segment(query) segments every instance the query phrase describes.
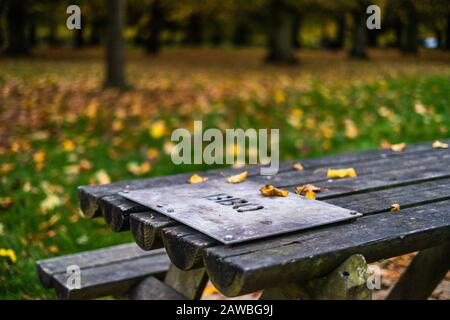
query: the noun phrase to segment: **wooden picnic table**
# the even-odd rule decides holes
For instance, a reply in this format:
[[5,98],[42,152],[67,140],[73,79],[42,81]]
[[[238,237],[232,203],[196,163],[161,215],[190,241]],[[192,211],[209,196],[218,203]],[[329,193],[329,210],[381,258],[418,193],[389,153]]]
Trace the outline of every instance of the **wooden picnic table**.
[[[266,289],[264,298],[326,298],[367,297],[366,292],[355,296],[347,290],[353,286],[362,287],[355,275],[348,273],[357,267],[383,259],[421,250],[391,293],[389,298],[427,298],[450,268],[450,149],[433,149],[431,143],[408,145],[402,153],[387,149],[335,155],[313,159],[299,160],[304,167],[303,171],[292,171],[293,161],[281,163],[279,174],[271,177],[260,176],[258,166],[241,169],[211,170],[200,174],[211,179],[218,179],[247,170],[249,174],[248,180],[255,181],[262,185],[269,184],[291,190],[296,185],[311,183],[323,189],[316,199],[362,213],[363,217],[351,222],[339,223],[229,246],[224,245],[208,236],[152,210],[121,197],[119,191],[184,184],[191,174],[184,174],[120,182],[107,185],[83,186],[79,188],[80,206],[85,216],[90,218],[103,216],[108,226],[115,232],[131,231],[136,242],[143,250],[153,250],[164,247],[171,261],[171,265],[165,277],[165,283],[192,300],[199,298],[208,278],[226,296],[235,296]],[[358,174],[356,178],[329,179],[326,174],[329,167],[338,168],[354,167]],[[341,292],[335,278],[339,270],[338,282],[344,282],[347,292]],[[400,204],[401,211],[391,212],[391,204]]]

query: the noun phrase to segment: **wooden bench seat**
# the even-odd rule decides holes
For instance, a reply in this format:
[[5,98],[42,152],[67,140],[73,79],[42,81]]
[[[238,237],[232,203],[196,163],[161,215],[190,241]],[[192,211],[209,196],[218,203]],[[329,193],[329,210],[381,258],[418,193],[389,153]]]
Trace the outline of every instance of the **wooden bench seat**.
[[[437,256],[431,252],[446,252],[450,238],[450,149],[433,149],[430,143],[409,145],[404,152],[395,152],[389,149],[360,152],[300,161],[305,169],[301,171],[293,171],[291,167],[294,161],[281,163],[279,174],[270,178],[258,175],[259,167],[244,168],[249,171],[248,180],[255,181],[263,185],[268,183],[291,190],[296,185],[312,183],[324,189],[316,199],[363,213],[363,217],[352,223],[335,224],[231,246],[225,246],[205,235],[158,213],[123,198],[116,193],[126,189],[131,190],[135,189],[183,184],[190,174],[122,182],[104,186],[87,186],[79,188],[80,205],[87,217],[103,216],[112,230],[121,232],[131,230],[137,244],[147,251],[164,246],[173,264],[181,270],[188,272],[204,268],[217,288],[227,295],[233,296],[295,282],[302,282],[328,274],[349,257],[356,254],[363,254],[368,262],[425,249],[430,250],[430,254],[419,255],[416,269],[420,269],[422,256]],[[354,167],[358,174],[357,178],[330,179],[325,176],[329,167],[337,168]],[[221,179],[225,176],[241,172],[242,169],[211,170],[200,174],[211,179]],[[434,267],[436,278],[449,268],[449,261],[436,258],[440,265]],[[401,204],[400,212],[390,212],[390,206],[395,203]],[[414,298],[422,298],[432,293],[422,289]],[[403,290],[396,290],[396,298],[403,297],[399,293]],[[420,288],[420,279],[415,282]]]
[[[130,291],[134,285],[138,284],[140,281],[149,277],[157,277],[162,278],[167,271],[169,267],[170,262],[164,250],[144,251],[133,243],[111,247],[38,261],[36,263],[39,278],[42,285],[46,288],[54,288],[59,299],[90,299],[113,295],[119,296],[124,295]],[[80,269],[81,283],[81,288],[77,289],[70,288],[67,284],[68,275],[66,274],[67,268],[72,265],[77,265]],[[150,280],[156,283],[157,280]]]

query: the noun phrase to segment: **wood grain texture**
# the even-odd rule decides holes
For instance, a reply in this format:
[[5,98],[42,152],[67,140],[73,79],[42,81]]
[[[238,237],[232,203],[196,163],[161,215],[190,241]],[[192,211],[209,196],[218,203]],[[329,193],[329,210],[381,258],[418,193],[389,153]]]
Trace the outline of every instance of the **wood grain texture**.
[[[271,179],[271,183],[278,182],[277,186],[295,186],[301,183],[314,183],[325,189],[318,196],[318,200],[331,199],[348,195],[363,193],[371,191],[402,186],[413,183],[450,177],[450,153],[446,150],[433,150],[424,155],[415,153],[405,154],[399,162],[398,159],[383,158],[361,164],[357,163],[359,175],[357,178],[337,179],[326,179],[326,168],[321,168],[309,172],[305,171],[299,172],[292,171],[287,175],[280,174]],[[171,220],[166,220],[164,224],[159,223],[158,218],[154,227],[152,220],[140,218],[133,222],[135,227],[132,231],[138,244],[147,251],[156,248],[150,240],[156,241],[161,236],[159,232],[163,228],[177,223]],[[171,242],[167,240],[167,249],[175,264],[181,269],[186,270],[199,266],[199,256],[192,257],[196,262],[175,258],[175,251],[170,248]],[[184,241],[180,244],[176,238],[173,247],[191,248],[190,253],[196,251],[200,254],[201,250],[193,249],[192,245],[183,245]],[[209,246],[212,241],[205,242],[206,237],[198,236],[202,238],[198,241],[203,248]],[[172,237],[177,238],[176,234],[172,232],[166,235],[167,238]],[[248,180],[261,179],[261,177],[252,176]],[[191,240],[197,241],[194,235]],[[303,177],[303,181],[299,180],[299,176]],[[186,251],[185,258],[189,255]],[[318,180],[307,180],[309,179],[320,179]],[[115,220],[122,220],[120,217]],[[283,175],[283,179],[278,178]]]
[[147,277],[132,288],[129,294],[129,299],[134,300],[188,300],[183,295],[163,282],[154,277]]
[[[412,207],[450,199],[450,178],[424,182],[416,184],[397,187],[389,189],[372,191],[364,193],[359,193],[331,199],[325,200],[326,202],[352,210],[363,213],[365,215],[380,213],[389,211],[392,204],[397,203],[404,209]],[[189,227],[178,225],[163,229],[163,239],[166,250],[172,262],[183,271],[202,266],[202,255],[205,248],[220,245],[219,242]],[[318,199],[321,199],[321,194],[318,194]]]
[[[415,180],[420,181],[432,180],[443,175],[450,176],[448,165],[450,165],[450,153],[445,150],[432,150],[425,155],[409,154],[403,154],[400,161],[396,158],[383,158],[362,162],[351,163],[359,173],[358,179],[330,179],[326,178],[327,167],[321,167],[313,170],[297,171],[290,170],[286,173],[281,173],[271,178],[251,175],[247,180],[258,181],[262,184],[271,183],[281,187],[291,187],[303,183],[316,183],[325,189],[320,196],[320,199],[329,198],[357,192],[364,192],[368,190],[405,184]],[[117,231],[127,230],[129,226],[128,218],[130,213],[147,211],[145,207],[117,195],[103,197],[99,200],[101,211],[111,229]],[[401,177],[400,181],[397,181],[397,177]],[[440,164],[435,164],[436,160]]]
[[181,294],[188,299],[192,300],[196,300],[200,298],[207,283],[208,279],[205,269],[201,268],[187,271],[179,270],[175,265],[171,264],[169,269],[166,274],[164,281],[164,283],[172,288]]
[[[133,190],[154,187],[159,187],[183,183],[188,179],[191,173],[169,176],[123,181],[105,185],[81,186],[78,189],[78,195],[80,203],[80,207],[85,217],[90,218],[101,216],[99,201],[102,197],[113,195],[126,189]],[[307,170],[315,169],[315,168],[363,162],[374,159],[399,158],[409,154],[416,154],[421,155],[436,151],[431,147],[431,143],[424,143],[408,146],[403,153],[394,152],[388,149],[346,153],[318,158],[312,159],[303,159],[299,160]],[[212,178],[224,175],[231,175],[248,169],[250,176],[259,174],[259,166],[250,166],[239,169],[220,169],[203,172],[202,175]],[[291,164],[298,161],[289,161],[280,164],[280,172],[291,172]]]
[[161,232],[162,228],[171,226],[176,224],[176,222],[170,218],[156,212],[152,212],[150,213],[138,213],[130,215],[130,225],[133,237],[135,241],[141,249],[146,250],[151,250],[162,247],[163,243],[161,237]]
[[104,218],[106,223],[112,231],[117,232],[125,231],[129,230],[129,215],[132,213],[144,212],[148,212],[150,210],[145,207],[128,200],[118,195],[112,195],[101,198],[99,201],[100,210]]
[[362,255],[356,254],[348,258],[340,265],[335,269],[324,277],[313,279],[303,283],[292,283],[276,288],[265,290],[260,299],[263,300],[284,300],[288,299],[315,300],[371,300],[371,291],[367,286],[367,281],[369,277],[368,267],[364,257]]
[[394,213],[389,212],[363,217],[352,223],[337,225],[327,228],[316,229],[243,245],[237,245],[232,247],[218,246],[206,249],[204,258],[206,267],[210,278],[218,289],[228,296],[233,296],[253,292],[266,287],[273,287],[294,281],[302,282],[322,276],[334,269],[348,257],[354,254],[362,254],[370,262],[419,250],[440,244],[450,239],[450,200],[407,209]]
[[[127,244],[96,250],[39,261],[36,264],[39,278],[42,284],[46,288],[54,288],[59,299],[87,299],[116,294],[125,294],[135,284],[147,276],[156,275],[160,276],[168,270],[169,264],[169,260],[163,249],[150,252],[143,251],[134,244]],[[81,276],[81,289],[72,289],[67,286],[67,280],[69,276],[66,273],[67,268],[72,265],[76,265],[80,268]]]

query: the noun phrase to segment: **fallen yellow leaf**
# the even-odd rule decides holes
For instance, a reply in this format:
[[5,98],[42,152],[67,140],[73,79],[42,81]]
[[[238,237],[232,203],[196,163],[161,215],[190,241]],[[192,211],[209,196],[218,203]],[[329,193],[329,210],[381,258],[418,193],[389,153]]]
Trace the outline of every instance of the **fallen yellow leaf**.
[[246,171],[245,171],[241,173],[236,175],[231,176],[227,178],[228,183],[236,184],[239,183],[244,182],[246,180],[248,176],[248,172]]
[[13,201],[11,197],[2,197],[4,198],[0,198],[0,207],[5,208],[9,207],[10,206],[13,204]]
[[390,208],[391,213],[392,212],[395,212],[400,211],[400,205],[398,204],[392,204]]
[[304,169],[305,168],[301,165],[303,164],[298,163],[294,163],[292,166],[292,169],[296,171],[303,171]]
[[140,164],[139,164],[136,162],[129,162],[127,165],[127,170],[134,175],[138,176],[141,175],[142,175],[150,171],[151,169],[151,164],[148,162],[144,162]]
[[95,173],[95,178],[99,185],[100,184],[107,184],[111,183],[111,180],[109,176],[105,170],[101,169]]
[[322,189],[311,184],[308,184],[304,185],[298,186],[294,188],[294,192],[299,195],[307,194],[305,193],[309,191],[316,192],[320,192],[321,190]]
[[211,295],[220,293],[213,285],[212,283],[208,283],[208,284],[205,288],[203,292],[202,296],[209,296]]
[[398,144],[394,144],[390,146],[390,149],[395,152],[402,152],[404,151],[406,147],[406,143],[400,143]]
[[289,193],[287,190],[278,189],[272,185],[266,185],[260,189],[261,194],[268,197],[273,196],[287,197]]
[[10,172],[14,169],[14,165],[11,163],[5,163],[0,166],[0,174],[6,174]]
[[75,145],[73,141],[71,140],[64,140],[63,143],[63,147],[64,151],[68,151],[69,152],[74,150],[75,149]]
[[37,163],[41,163],[45,161],[45,159],[46,155],[44,151],[39,151],[33,154],[33,160]]
[[83,160],[80,160],[79,165],[80,169],[84,171],[88,171],[92,169],[92,165],[91,162],[85,159],[81,159]]
[[354,168],[347,168],[345,169],[328,169],[327,176],[329,178],[340,178],[353,177],[357,177],[357,174]]
[[54,245],[52,245],[48,248],[49,252],[53,253],[57,253],[59,250],[58,246]]
[[305,194],[305,197],[310,199],[315,200],[316,198],[316,193],[315,195],[314,191],[310,190],[307,190]]
[[195,174],[193,175],[188,179],[187,183],[192,184],[200,183],[204,182],[208,180],[208,178],[200,176],[200,175]]
[[0,257],[5,257],[9,258],[12,263],[15,263],[17,260],[17,258],[14,250],[10,249],[4,249],[0,248]]
[[150,160],[154,160],[159,157],[160,151],[158,149],[154,148],[149,148],[147,151],[147,158]]
[[445,143],[443,143],[440,141],[436,140],[432,145],[433,148],[435,148],[448,149],[449,145]]
[[163,120],[159,120],[155,122],[154,122],[149,129],[150,136],[155,139],[158,139],[164,136],[167,130],[165,122]]

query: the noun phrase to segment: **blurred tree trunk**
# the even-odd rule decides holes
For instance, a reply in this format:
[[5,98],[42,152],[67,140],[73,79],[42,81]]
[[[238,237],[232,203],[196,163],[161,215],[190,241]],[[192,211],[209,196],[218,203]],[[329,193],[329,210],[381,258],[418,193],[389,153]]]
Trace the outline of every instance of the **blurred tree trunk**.
[[210,39],[211,43],[213,46],[217,46],[221,45],[224,41],[225,38],[224,33],[224,27],[222,23],[216,18],[211,18],[210,22],[210,26],[211,30],[212,30]]
[[268,42],[268,54],[266,58],[266,62],[279,63],[295,63],[297,60],[294,54],[293,35],[293,29],[295,14],[292,8],[290,8],[281,0],[272,0],[271,5],[271,12],[272,20],[270,26],[270,30]]
[[7,25],[8,41],[8,45],[6,49],[6,53],[10,55],[16,56],[29,55],[29,46],[27,34],[27,7],[28,5],[27,1],[11,1],[6,15]]
[[203,20],[201,15],[197,13],[194,13],[190,15],[187,28],[186,39],[186,44],[190,45],[197,46],[201,45],[203,42]]
[[146,50],[148,54],[156,54],[160,52],[161,46],[161,32],[162,30],[164,17],[163,16],[163,11],[160,0],[153,0],[151,7],[151,14],[149,26],[150,31],[149,36],[146,43]]
[[404,6],[407,18],[407,20],[405,28],[405,32],[404,43],[402,46],[402,51],[407,54],[416,54],[418,51],[417,40],[418,42],[418,16],[416,8],[413,0],[404,0]]
[[102,34],[103,28],[103,22],[99,19],[94,17],[90,24],[91,30],[89,38],[89,45],[94,46],[96,46],[100,44],[100,39]]
[[54,46],[58,45],[58,20],[56,16],[57,10],[57,4],[53,3],[54,4],[51,4],[48,21],[48,32],[47,41],[50,46]]
[[2,51],[4,43],[5,43],[5,38],[3,26],[3,14],[5,6],[5,1],[0,1],[0,52]]
[[445,47],[443,47],[447,50],[450,50],[450,11],[447,15],[447,24],[445,40]]
[[73,33],[73,47],[78,49],[83,48],[85,44],[84,39],[84,31],[83,33],[84,27],[84,17],[85,16],[81,15],[81,27],[80,29],[76,29],[72,31]]
[[106,76],[105,86],[108,87],[125,88],[126,84],[125,77],[125,44],[123,36],[123,32],[125,21],[125,0],[108,0],[108,28],[107,33],[106,56]]
[[403,27],[401,20],[399,17],[395,17],[397,18],[394,21],[393,25],[395,36],[395,47],[402,49],[403,43],[402,39]]
[[335,38],[336,45],[336,49],[340,49],[344,48],[345,42],[346,19],[346,15],[344,14],[339,14],[339,15],[336,20],[337,27],[336,40]]
[[366,17],[366,9],[368,5],[368,0],[359,0],[358,5],[352,12],[354,26],[352,40],[352,46],[350,52],[350,57],[355,58],[366,58],[368,57],[366,49],[367,45],[367,41],[366,36],[367,38]]
[[434,32],[437,42],[437,48],[442,49],[443,47],[443,42],[442,35],[443,35],[442,31],[437,28],[436,29],[435,27]]
[[249,45],[251,41],[251,31],[249,26],[246,20],[246,17],[241,17],[243,18],[238,18],[238,20],[235,26],[235,28],[233,32],[232,41],[233,45],[237,47],[241,47]]
[[29,45],[31,48],[36,46],[37,44],[37,39],[36,20],[37,16],[32,16],[34,17],[30,17],[29,20],[28,33]]
[[373,48],[378,46],[378,42],[379,30],[375,30],[377,29],[373,30],[368,30],[367,33],[367,42],[368,46]]
[[302,16],[298,14],[299,15],[295,15],[294,22],[293,22],[292,41],[293,45],[295,49],[299,49],[301,48],[301,44],[300,35],[302,24]]

